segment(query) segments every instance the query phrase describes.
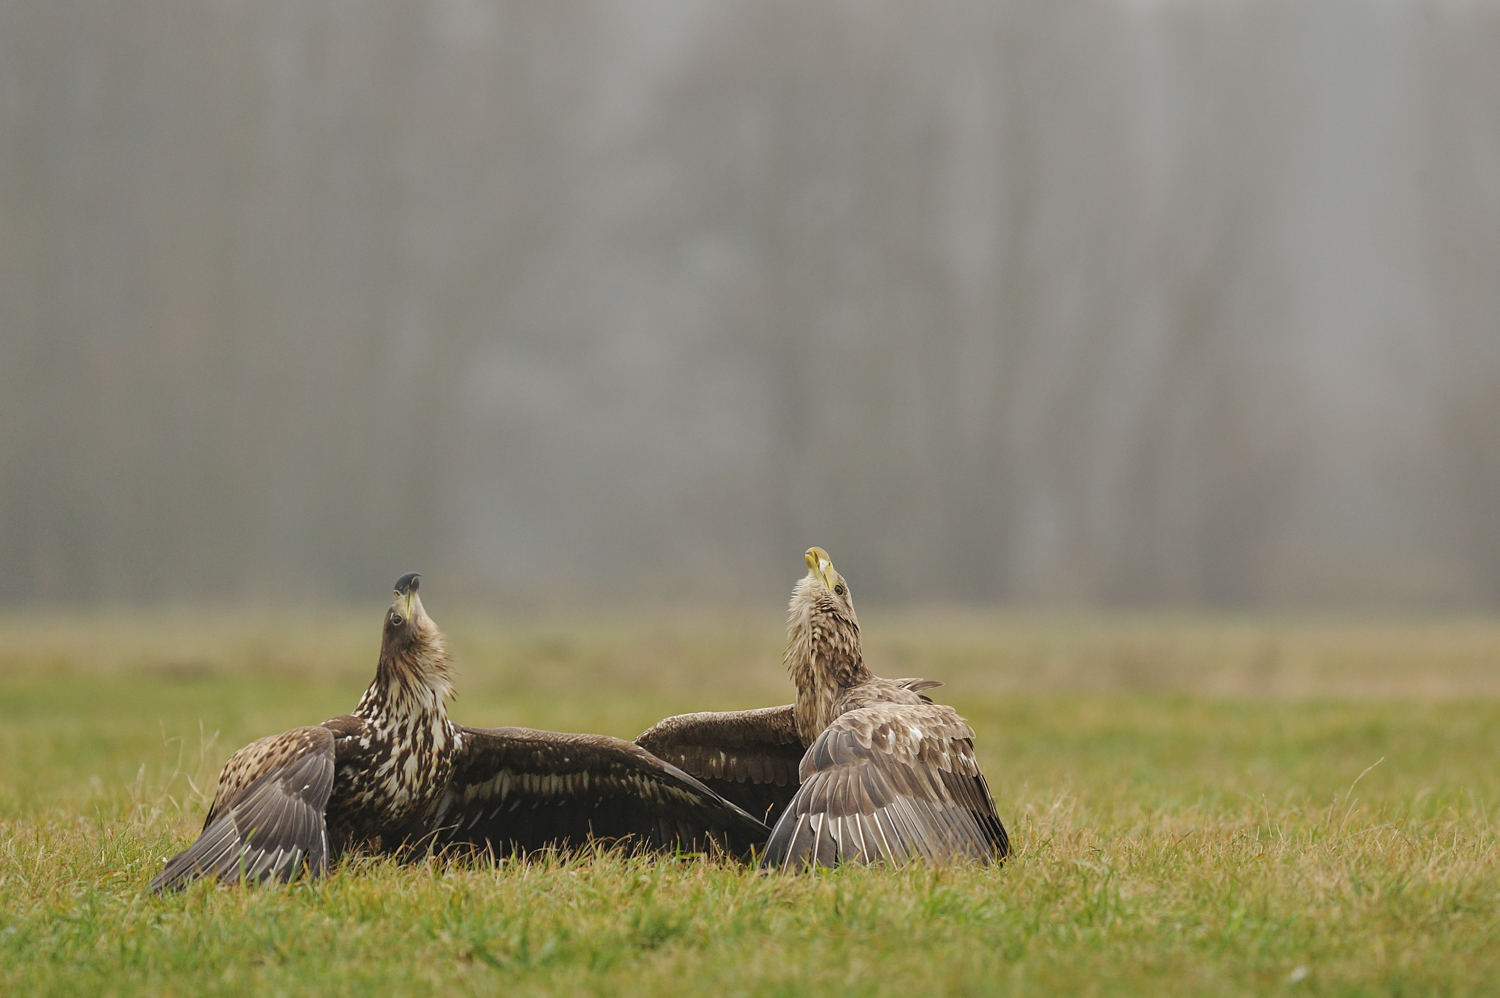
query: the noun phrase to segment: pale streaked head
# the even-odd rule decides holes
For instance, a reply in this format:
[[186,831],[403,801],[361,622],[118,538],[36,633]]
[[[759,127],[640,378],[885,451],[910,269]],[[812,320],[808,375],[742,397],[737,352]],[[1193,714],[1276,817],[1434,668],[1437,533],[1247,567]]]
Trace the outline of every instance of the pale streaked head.
[[811,578],[816,580],[829,593],[838,598],[838,602],[853,607],[848,597],[848,587],[846,582],[834,567],[828,553],[820,547],[811,547],[804,554]]
[[804,553],[808,572],[797,584],[794,590],[791,609],[794,618],[807,613],[836,615],[858,625],[848,584],[834,566],[828,553],[820,547],[811,547]]

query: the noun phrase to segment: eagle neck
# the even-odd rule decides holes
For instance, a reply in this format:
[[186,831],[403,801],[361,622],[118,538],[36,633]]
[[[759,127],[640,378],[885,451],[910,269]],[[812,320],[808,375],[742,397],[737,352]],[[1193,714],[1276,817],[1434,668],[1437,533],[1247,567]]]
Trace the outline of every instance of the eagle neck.
[[857,619],[829,600],[794,600],[790,616],[786,663],[797,692],[794,708],[794,721],[803,745],[809,745],[836,717],[836,705],[845,691],[873,678],[862,662],[862,653]]
[[445,700],[454,694],[447,673],[447,654],[441,649],[429,650],[416,653],[408,652],[382,655],[375,679],[366,690],[354,712],[359,717],[387,731],[440,730],[450,735],[452,726],[446,715]]

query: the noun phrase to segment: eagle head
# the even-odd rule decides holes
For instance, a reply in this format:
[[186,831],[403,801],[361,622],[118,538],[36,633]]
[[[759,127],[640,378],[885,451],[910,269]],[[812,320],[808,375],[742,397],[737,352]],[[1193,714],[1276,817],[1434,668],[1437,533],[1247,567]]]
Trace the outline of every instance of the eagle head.
[[381,666],[397,675],[424,683],[444,698],[453,696],[449,677],[451,660],[443,634],[426,612],[418,595],[420,575],[408,572],[395,582],[392,602],[386,614],[382,637]]
[[819,547],[810,547],[804,555],[809,572],[798,584],[794,592],[792,604],[794,610],[801,603],[807,605],[809,610],[842,617],[858,626],[848,585],[840,573],[835,569],[827,552]]

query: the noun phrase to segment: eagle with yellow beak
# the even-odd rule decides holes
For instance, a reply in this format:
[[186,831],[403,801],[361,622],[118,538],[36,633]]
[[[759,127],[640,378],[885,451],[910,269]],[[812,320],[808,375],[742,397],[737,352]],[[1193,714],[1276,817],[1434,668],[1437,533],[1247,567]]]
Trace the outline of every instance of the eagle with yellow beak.
[[638,737],[637,745],[695,775],[721,795],[775,824],[760,864],[762,868],[786,870],[843,863],[944,862],[962,857],[987,863],[1006,857],[1010,844],[973,749],[974,730],[950,707],[933,703],[922,691],[942,684],[918,679],[887,680],[872,675],[863,662],[858,622],[848,585],[822,548],[806,551],[807,575],[796,584],[790,605],[785,663],[797,690],[794,704],[748,711],[695,713],[667,718]]

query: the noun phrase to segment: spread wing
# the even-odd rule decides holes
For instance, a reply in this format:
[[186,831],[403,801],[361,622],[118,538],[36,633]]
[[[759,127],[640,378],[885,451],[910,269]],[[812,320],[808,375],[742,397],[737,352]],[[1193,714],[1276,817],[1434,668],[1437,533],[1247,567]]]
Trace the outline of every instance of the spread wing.
[[679,715],[663,719],[636,739],[636,744],[697,778],[720,795],[772,825],[796,793],[799,784],[798,769],[805,747],[795,729],[792,705],[777,707],[731,712],[704,712]]
[[964,856],[985,862],[1006,856],[1009,842],[973,752],[971,728],[950,707],[927,704],[880,704],[841,714],[814,742],[801,762],[802,787],[776,825],[761,862],[762,868],[796,869],[808,865],[832,866],[845,862],[900,864],[916,859],[937,863]]
[[306,865],[316,877],[327,870],[328,845],[324,811],[334,782],[334,736],[324,727],[304,727],[257,741],[236,753],[226,765],[198,842],[172,859],[150,885],[153,892],[177,889],[200,877],[211,876],[228,881],[272,879],[287,882]]
[[765,843],[769,828],[686,773],[632,743],[605,736],[552,733],[522,728],[477,729],[460,727],[462,741],[451,782],[426,816],[421,832],[435,845],[464,844],[505,854],[555,847],[578,848],[593,840],[620,841],[637,849],[701,851],[716,847],[740,856]]

